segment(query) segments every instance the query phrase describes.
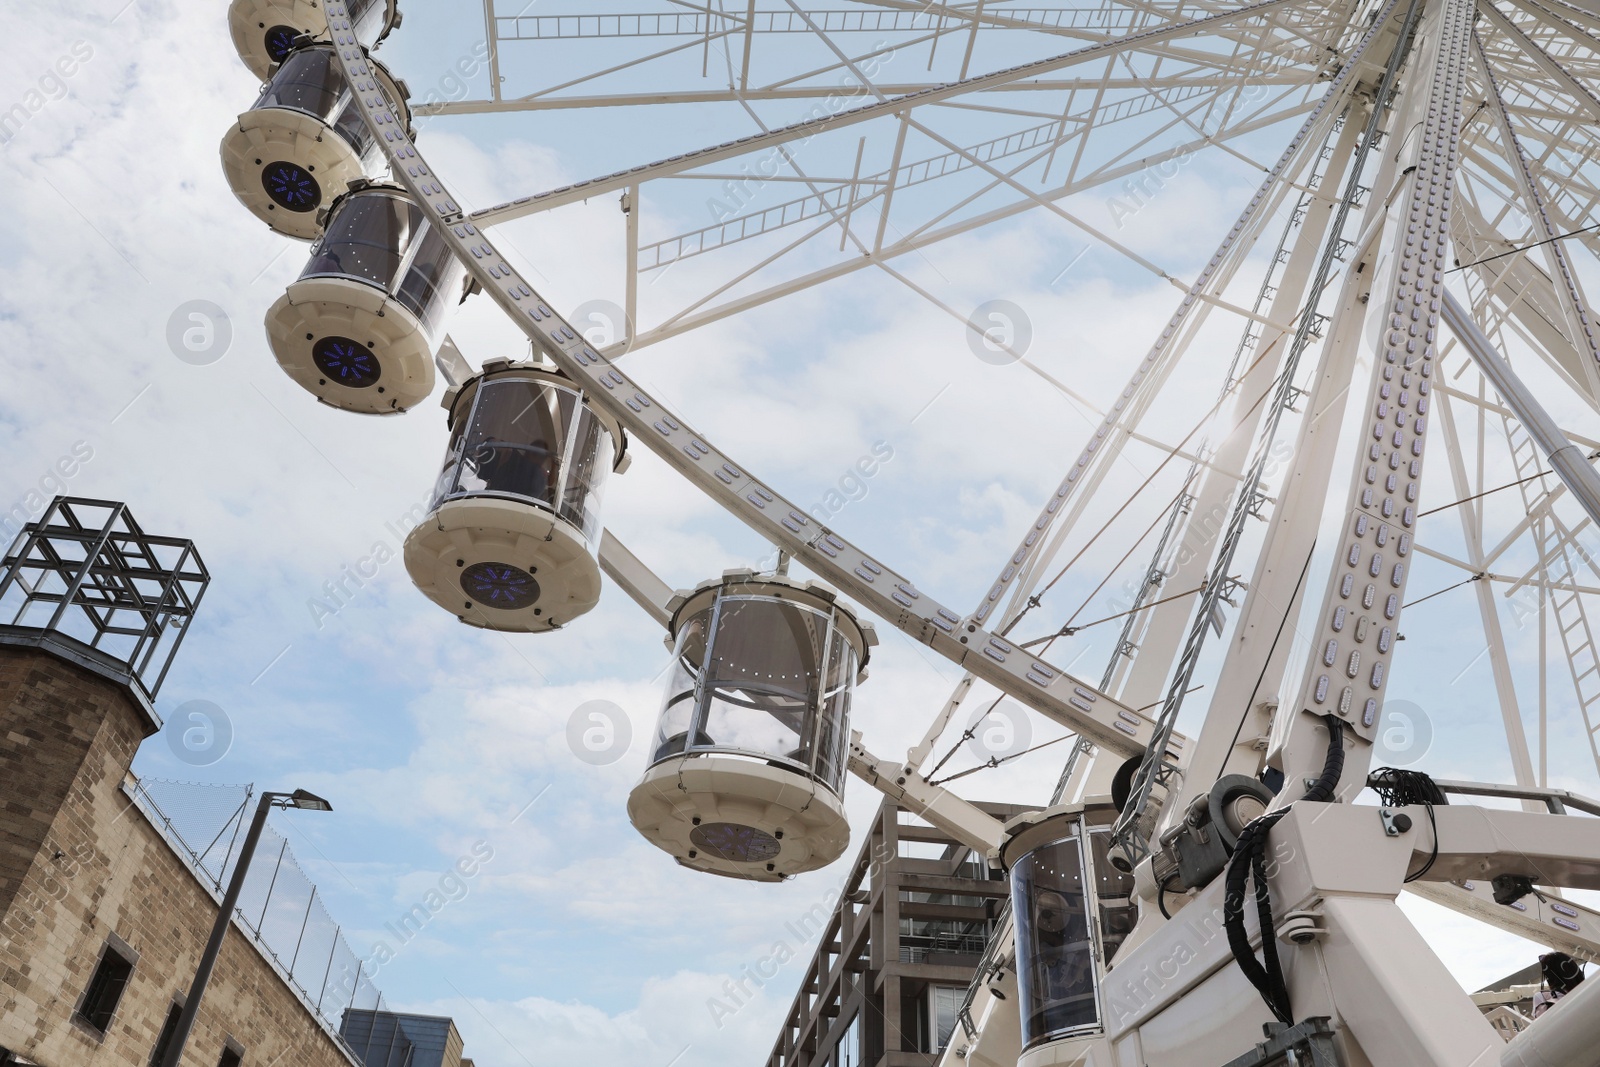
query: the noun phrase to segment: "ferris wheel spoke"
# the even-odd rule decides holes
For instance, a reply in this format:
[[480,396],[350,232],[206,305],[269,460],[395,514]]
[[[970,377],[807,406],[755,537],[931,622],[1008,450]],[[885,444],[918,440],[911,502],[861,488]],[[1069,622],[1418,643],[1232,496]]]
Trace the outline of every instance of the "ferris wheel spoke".
[[[888,262],[1036,207],[1036,201],[1026,198],[936,227],[928,220],[904,230],[888,221],[889,204],[896,189],[917,183],[910,164],[892,171],[898,180],[883,191],[865,181],[844,212],[878,211],[878,231],[866,252],[707,307],[707,297],[696,298],[690,306],[663,316],[661,324],[637,330],[632,337],[613,346],[613,351],[634,350],[686,333],[748,309],[878,264]],[[828,222],[813,223],[806,236],[813,240],[834,227],[832,193],[824,188],[822,198],[811,196],[637,247],[630,243],[630,257],[641,273],[669,268],[676,262],[828,215]],[[1304,114],[1313,104],[1294,103],[1283,110],[1251,119],[1210,138],[1197,139],[1080,176],[1077,180],[1040,194],[1050,202],[1183,158],[1220,141],[1230,140]],[[761,259],[754,268],[742,265],[734,269],[733,280],[718,282],[709,296],[714,296],[782,260],[782,254],[806,247],[804,240],[795,240]],[[628,241],[637,240],[638,195],[632,195]],[[946,216],[977,197],[969,195],[940,213]],[[630,321],[638,322],[637,313],[630,310]]]
[[1519,335],[1540,357],[1573,385],[1576,391],[1590,406],[1600,410],[1600,376],[1588,345],[1579,346],[1557,325],[1567,319],[1556,284],[1528,258],[1534,249],[1526,245],[1507,255],[1494,231],[1468,203],[1463,203],[1451,231],[1459,254],[1473,271],[1468,277],[1478,279],[1482,285],[1477,297],[1480,306],[1512,319]]
[[1529,166],[1527,155],[1505,112],[1497,83],[1480,41],[1474,33],[1474,46],[1488,90],[1488,101],[1498,124],[1504,154],[1508,160],[1528,217],[1532,222],[1535,236],[1548,262],[1548,274],[1554,280],[1569,339],[1588,357],[1583,361],[1592,389],[1600,395],[1600,343],[1596,337],[1596,324],[1590,321],[1589,306],[1576,275],[1568,263],[1537,182]]
[[1590,60],[1600,53],[1600,41],[1583,28],[1549,8],[1533,0],[1509,0],[1512,6],[1528,17],[1531,38],[1534,32],[1540,32],[1546,41],[1545,47],[1549,50],[1559,49],[1570,58],[1582,58],[1582,53],[1588,51]]
[[1529,0],[1511,0],[1517,6],[1526,9],[1531,6],[1536,7],[1590,33],[1600,33],[1600,17],[1565,0],[1544,0],[1536,4]]
[[[1496,696],[1500,711],[1515,782],[1522,786],[1538,785],[1505,650],[1506,644],[1492,590],[1486,581],[1471,582],[1489,658]],[[1460,497],[1484,490],[1484,485],[1473,486],[1469,479],[1449,396],[1440,396],[1437,406],[1445,440],[1445,451],[1455,491]],[[1482,516],[1478,508],[1466,506],[1456,508],[1469,565],[1477,574],[1485,570]],[[1538,455],[1530,448],[1526,453],[1533,463],[1538,463]],[[1525,801],[1526,810],[1539,810],[1537,802]]]
[[1592,121],[1600,121],[1600,98],[1552,56],[1531,39],[1493,4],[1486,2],[1479,7],[1485,18],[1510,39],[1542,70],[1563,87],[1572,100],[1589,115]]
[[[1579,546],[1575,536],[1589,523],[1587,516],[1578,528],[1570,528],[1551,507],[1566,485],[1552,478],[1532,440],[1511,412],[1500,409],[1499,418],[1511,452],[1525,519],[1509,537],[1528,536],[1537,562],[1520,578],[1489,576],[1509,583],[1508,596],[1525,586],[1538,590],[1537,611],[1553,611],[1575,697],[1600,771],[1600,749],[1596,734],[1600,727],[1600,657],[1583,596],[1600,594],[1600,587],[1578,585],[1571,556],[1592,557]],[[1535,775],[1503,650],[1506,646],[1486,583],[1480,583],[1477,594],[1518,785],[1540,785],[1546,775]],[[1484,486],[1469,483],[1452,415],[1452,393],[1441,396],[1441,413],[1451,446],[1449,452],[1455,489],[1460,494],[1484,494]],[[1469,506],[1458,508],[1471,565],[1484,573],[1493,560],[1483,549],[1483,509]],[[1539,745],[1541,755],[1545,750],[1544,723],[1541,718]],[[1527,810],[1537,810],[1537,803],[1524,801]],[[1492,555],[1497,556],[1506,549],[1504,541]]]
[[[741,13],[713,12],[692,4],[689,11],[666,14],[541,14],[496,19],[488,32],[492,65],[497,73],[502,47],[522,42],[682,38],[682,42],[508,100],[502,93],[496,72],[489,100],[430,101],[417,105],[417,115],[469,114],[565,107],[637,106],[645,104],[826,97],[840,88],[823,77],[846,66],[836,61],[797,74],[790,71],[774,80],[752,69],[752,44],[756,39],[776,36],[779,40],[812,32],[812,24],[827,32],[917,34],[911,37],[875,38],[869,49],[853,57],[858,63],[879,55],[886,57],[955,34],[968,41],[956,80],[966,79],[979,25],[988,41],[993,34],[1027,30],[1092,42],[1103,42],[1116,33],[1148,29],[1152,19],[1171,24],[1193,16],[1181,8],[1152,8],[1141,18],[1121,4],[1069,9],[1040,9],[1034,22],[998,15],[981,17],[927,14],[922,4],[905,3],[872,19],[853,9],[800,13],[784,7],[757,11],[754,22]],[[659,86],[649,94],[620,89],[583,96],[563,94],[563,90],[635,69],[665,70],[660,61],[693,48],[707,54],[717,42],[728,66],[729,86],[715,89]],[[1305,36],[1308,46],[1330,20],[1290,15],[1270,21],[1274,33],[1257,42],[1292,63],[1299,52],[1292,39]],[[1211,55],[1156,41],[1150,49],[1203,63],[1215,60]],[[945,81],[901,82],[883,88],[902,95],[946,85]],[[1213,5],[1198,10],[1206,16],[1228,13]],[[1225,22],[1217,27],[1217,33],[1232,37],[1234,32]],[[731,50],[737,39],[740,54],[736,63]],[[790,48],[776,53],[788,59]]]
[[780,145],[789,141],[895,114],[905,109],[997,88],[1079,64],[1106,59],[1122,51],[1140,49],[1153,43],[1211,31],[1221,26],[1290,4],[1294,0],[1260,0],[1228,12],[1143,31],[1060,55],[925,90],[818,116],[747,137],[694,151],[652,166],[647,165],[574,184],[551,193],[530,196],[472,213],[472,222],[483,226],[504,222],[558,203],[572,203],[603,192],[618,190],[645,178],[680,172]]
[[[987,619],[1010,588],[1064,501],[1071,496],[1081,475],[1099,448],[1118,436],[1123,410],[1158,366],[1170,359],[1175,342],[1194,308],[1207,306],[1201,295],[1213,295],[1223,289],[1253,243],[1258,228],[1287,189],[1284,182],[1302,162],[1307,143],[1319,145],[1337,119],[1353,83],[1352,73],[1358,60],[1382,28],[1387,17],[1380,17],[1352,58],[1304,122],[1233,227],[1171,317],[1164,331],[1141,363],[1114,406],[1115,410],[1097,429],[1066,476],[973,615],[981,621]],[[1393,1],[1384,10],[1386,15],[1394,9]]]

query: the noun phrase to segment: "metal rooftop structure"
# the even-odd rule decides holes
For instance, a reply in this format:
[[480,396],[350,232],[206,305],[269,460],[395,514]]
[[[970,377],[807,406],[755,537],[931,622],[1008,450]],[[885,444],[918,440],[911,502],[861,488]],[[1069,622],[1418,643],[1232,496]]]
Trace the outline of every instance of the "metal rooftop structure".
[[146,533],[123,502],[57,496],[39,518],[23,527],[0,566],[0,644],[41,648],[126,686],[148,712],[211,579],[191,540]]

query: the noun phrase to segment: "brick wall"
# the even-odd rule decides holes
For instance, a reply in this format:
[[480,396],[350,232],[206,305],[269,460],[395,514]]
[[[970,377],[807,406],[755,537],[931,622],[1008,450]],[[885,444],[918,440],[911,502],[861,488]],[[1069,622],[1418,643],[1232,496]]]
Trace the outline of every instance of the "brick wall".
[[[217,903],[119,787],[146,732],[145,718],[120,686],[47,653],[0,646],[0,1045],[47,1067],[147,1064],[173,997],[186,990],[216,915]],[[348,1067],[351,1061],[235,926],[225,942],[184,1057],[184,1067],[215,1067],[229,1038],[243,1046],[245,1067]],[[109,934],[115,934],[139,956],[112,1022],[103,1037],[72,1016]]]

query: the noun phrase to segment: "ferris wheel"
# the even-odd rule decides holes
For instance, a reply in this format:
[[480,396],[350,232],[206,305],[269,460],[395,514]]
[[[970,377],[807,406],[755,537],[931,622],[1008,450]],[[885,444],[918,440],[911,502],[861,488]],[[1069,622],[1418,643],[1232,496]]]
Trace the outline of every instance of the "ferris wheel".
[[[674,667],[629,818],[683,866],[761,883],[825,867],[848,846],[842,796],[848,773],[903,801],[1012,873],[1014,909],[963,1008],[966,1058],[981,1062],[1272,1063],[1284,1049],[1371,1063],[1476,1063],[1501,1041],[1392,904],[1401,887],[1582,960],[1600,959],[1600,915],[1559,894],[1600,884],[1599,809],[1563,787],[1600,773],[1600,661],[1589,613],[1599,592],[1600,434],[1579,432],[1600,409],[1600,344],[1586,292],[1600,283],[1600,14],[1568,0],[1106,0],[1065,3],[746,0],[483,9],[487,99],[416,98],[372,52],[401,21],[393,0],[234,0],[229,15],[235,46],[265,87],[222,142],[223,167],[240,202],[280,234],[312,242],[304,271],[267,313],[267,336],[283,370],[321,402],[359,414],[398,416],[444,385],[450,437],[429,516],[406,541],[406,568],[422,593],[469,625],[530,634],[583,623],[607,574],[669,632]],[[625,356],[863,271],[886,275],[1000,361],[1018,362],[1093,415],[1093,426],[977,605],[951,605],[726,452],[628,372]],[[1048,216],[1122,264],[1173,286],[1165,320],[1131,332],[1110,401],[1096,404],[1030,361],[1005,307],[969,315],[918,283],[907,258],[1030,212]],[[1511,781],[1464,784],[1400,772],[1373,779],[1385,806],[1352,804],[1369,782],[1401,641],[1403,612],[1458,588],[1452,624],[1482,632]],[[415,119],[519,112],[616,115],[669,150],[582,181],[469,212],[426,158]],[[780,563],[673,592],[603,526],[602,489],[643,447],[774,546]],[[1004,827],[946,788],[939,774],[971,704],[1004,694],[1079,738],[1048,806]],[[623,301],[566,312],[547,301],[495,239],[516,221],[603,196],[622,212]],[[878,638],[869,614],[960,666],[965,675],[903,760],[876,757],[850,728],[850,700]],[[1136,572],[1105,669],[1080,677],[1045,657],[1084,627],[1050,616],[1047,595],[1093,541],[1136,504],[1155,516],[1121,559]],[[1122,234],[1121,223],[1200,153],[1232,157],[1256,175],[1253,192],[1192,228],[1218,242],[1196,272],[1175,273]],[[519,326],[535,356],[471,365],[445,334],[453,309],[477,292]],[[1597,1011],[1564,1010],[1504,1046],[1526,1058],[1594,1044]],[[1507,612],[1537,631],[1535,728],[1529,733],[1505,624]],[[667,116],[686,103],[738,122],[739,136],[686,144]],[[1176,425],[1169,404],[1222,334],[1230,356]],[[1132,482],[1120,462],[1131,448],[1155,449],[1155,470]],[[1399,983],[1429,992],[1428,1003],[1377,995]],[[1471,806],[1470,794],[1522,802],[1520,812]],[[1184,941],[1211,913],[1227,937]],[[1269,841],[1297,857],[1273,871],[1261,859]],[[1175,725],[1197,700],[1204,726],[1187,737]],[[1107,194],[1108,217],[1081,210],[1087,193]],[[1262,1021],[1282,1047],[1252,1053]],[[1160,989],[1135,991],[1154,965]]]

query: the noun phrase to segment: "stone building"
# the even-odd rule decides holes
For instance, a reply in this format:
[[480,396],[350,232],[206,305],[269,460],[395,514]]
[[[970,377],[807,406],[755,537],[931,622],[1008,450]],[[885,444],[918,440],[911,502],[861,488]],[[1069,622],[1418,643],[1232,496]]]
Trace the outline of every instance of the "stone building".
[[[201,877],[132,795],[130,767],[139,745],[161,728],[150,701],[178,643],[161,639],[186,632],[208,577],[189,543],[145,535],[120,504],[60,499],[13,544],[0,571],[0,1065],[141,1067],[159,1062],[220,906],[221,894]],[[350,1067],[363,1061],[235,915],[185,1050],[184,1067]],[[431,1063],[459,1067],[461,1042],[457,1035]]]

